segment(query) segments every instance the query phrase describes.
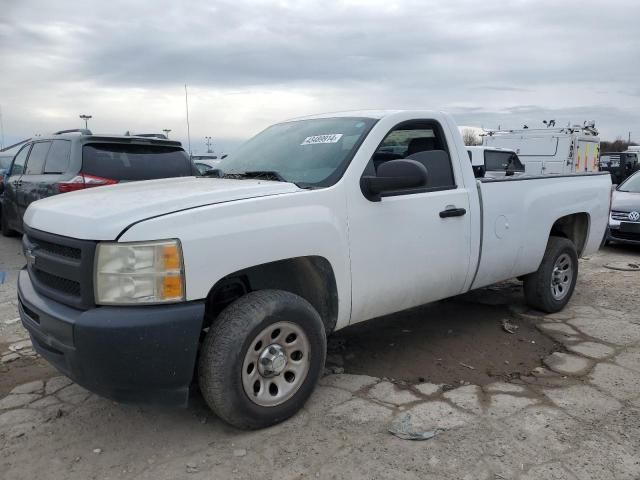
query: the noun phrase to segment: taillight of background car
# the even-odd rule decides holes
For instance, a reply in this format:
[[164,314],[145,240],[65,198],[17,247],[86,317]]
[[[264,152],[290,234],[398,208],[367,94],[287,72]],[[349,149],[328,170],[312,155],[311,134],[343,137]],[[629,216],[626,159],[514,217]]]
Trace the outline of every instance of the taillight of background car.
[[70,180],[58,183],[57,185],[59,193],[65,193],[80,190],[87,188],[114,184],[119,183],[115,180],[81,173],[82,174],[77,175]]

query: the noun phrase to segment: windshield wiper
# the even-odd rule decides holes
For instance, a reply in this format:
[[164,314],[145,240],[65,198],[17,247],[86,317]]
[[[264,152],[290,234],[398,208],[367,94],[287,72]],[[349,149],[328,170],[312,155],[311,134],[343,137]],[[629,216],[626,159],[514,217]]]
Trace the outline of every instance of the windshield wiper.
[[211,169],[204,173],[203,176],[210,176],[229,179],[258,179],[276,181],[289,182],[281,176],[278,172],[265,170],[266,171],[256,171],[234,172],[224,172],[219,169]]
[[251,178],[269,180],[287,182],[278,172],[274,171],[270,171],[264,170],[266,171],[248,171],[240,173],[239,175],[242,175],[242,178]]

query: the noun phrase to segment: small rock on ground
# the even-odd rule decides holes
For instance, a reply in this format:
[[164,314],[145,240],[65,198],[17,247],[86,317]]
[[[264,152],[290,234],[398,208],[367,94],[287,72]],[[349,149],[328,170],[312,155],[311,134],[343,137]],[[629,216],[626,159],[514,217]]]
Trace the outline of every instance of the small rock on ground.
[[615,351],[612,347],[602,344],[594,342],[584,342],[576,345],[567,345],[566,348],[571,351],[578,354],[594,359],[603,359],[608,357],[612,355]]
[[442,386],[437,384],[430,383],[426,382],[428,383],[422,383],[414,386],[414,388],[424,395],[433,395],[439,392]]
[[0,402],[0,410],[10,409],[24,406],[40,398],[40,396],[36,394],[10,394],[2,399]]
[[56,392],[72,383],[70,379],[64,376],[57,376],[59,377],[54,377],[48,380],[45,387],[45,394],[49,395]]
[[551,370],[562,375],[567,375],[578,376],[585,375],[590,370],[593,365],[593,362],[585,358],[560,352],[554,352],[543,360],[543,363]]
[[12,353],[5,355],[0,359],[0,363],[4,364],[9,363],[18,359],[21,358],[19,354],[15,353]]
[[37,380],[35,381],[20,385],[11,390],[11,394],[25,394],[34,393],[42,391],[45,383],[41,380]]

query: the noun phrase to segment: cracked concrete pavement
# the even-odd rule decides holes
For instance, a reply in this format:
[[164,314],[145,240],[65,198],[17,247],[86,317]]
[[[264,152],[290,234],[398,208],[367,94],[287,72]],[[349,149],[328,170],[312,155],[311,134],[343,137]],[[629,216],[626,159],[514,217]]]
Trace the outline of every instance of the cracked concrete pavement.
[[[258,432],[238,432],[217,419],[197,397],[186,410],[170,410],[117,404],[94,395],[52,372],[19,384],[0,400],[0,477],[9,480],[39,478],[78,479],[274,478],[279,480],[304,478],[403,479],[506,479],[535,480],[640,479],[640,315],[636,298],[640,274],[602,269],[605,262],[637,259],[640,250],[611,248],[582,261],[578,289],[568,309],[547,317],[514,304],[512,310],[523,323],[534,319],[539,330],[560,344],[528,374],[480,385],[396,382],[370,375],[326,374],[303,410],[287,422]],[[0,286],[0,342],[13,346],[26,335],[19,324],[4,322],[15,317],[15,288],[9,283]],[[402,440],[386,431],[394,417],[409,414],[413,428],[420,430],[444,429],[437,437],[421,442]],[[7,239],[0,239],[2,266],[7,258],[14,260],[8,281],[13,282],[20,261],[7,254]],[[3,365],[10,373],[14,361]]]

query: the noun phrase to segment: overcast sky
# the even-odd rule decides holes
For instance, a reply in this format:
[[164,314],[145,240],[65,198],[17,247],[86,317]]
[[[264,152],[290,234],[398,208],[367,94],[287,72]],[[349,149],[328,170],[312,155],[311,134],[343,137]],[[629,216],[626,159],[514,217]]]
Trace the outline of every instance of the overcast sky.
[[213,136],[216,148],[227,150],[270,124],[291,117],[327,111],[373,108],[421,108],[449,110],[460,124],[489,127],[540,126],[543,119],[555,119],[559,125],[595,119],[604,140],[628,134],[640,141],[640,3],[636,0],[603,2],[535,0],[409,1],[377,0],[271,1],[225,0],[187,1],[95,1],[71,2],[20,0],[0,0],[0,98],[6,143],[37,133],[81,126],[80,113],[94,115],[88,126],[95,131],[112,133],[172,130],[170,135],[186,142],[184,83],[188,84],[193,151],[202,151],[204,136]]

